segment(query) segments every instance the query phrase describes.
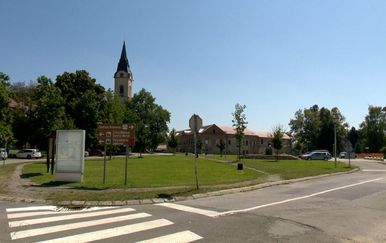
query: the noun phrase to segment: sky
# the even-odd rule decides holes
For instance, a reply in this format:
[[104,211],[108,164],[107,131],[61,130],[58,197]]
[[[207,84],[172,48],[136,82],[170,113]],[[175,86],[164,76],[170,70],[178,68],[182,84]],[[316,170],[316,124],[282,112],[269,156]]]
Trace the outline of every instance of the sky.
[[272,131],[274,126],[280,125],[289,130],[288,124],[297,110],[311,107],[315,104],[330,109],[337,106],[350,126],[358,127],[368,112],[368,105],[386,106],[386,2],[369,0],[364,1],[346,0],[290,0],[185,0],[145,0],[141,1],[117,0],[36,0],[32,1],[12,0],[0,0],[0,71],[10,76],[11,83],[36,81],[37,77],[44,75],[52,79],[66,71],[87,70],[91,76],[107,89],[114,89],[114,76],[124,40],[134,80],[133,84],[134,92],[144,89],[151,92],[157,102],[171,113],[169,128],[180,130],[187,128],[189,119],[194,113],[199,115],[205,124],[231,125],[236,102],[244,105],[249,128],[258,131]]

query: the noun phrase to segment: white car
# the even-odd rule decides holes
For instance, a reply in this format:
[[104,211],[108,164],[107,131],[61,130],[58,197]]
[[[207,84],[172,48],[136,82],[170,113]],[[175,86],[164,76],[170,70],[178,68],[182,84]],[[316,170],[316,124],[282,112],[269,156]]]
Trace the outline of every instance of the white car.
[[16,157],[19,158],[25,158],[29,159],[36,158],[34,159],[40,158],[42,157],[41,152],[37,149],[22,149],[16,153]]

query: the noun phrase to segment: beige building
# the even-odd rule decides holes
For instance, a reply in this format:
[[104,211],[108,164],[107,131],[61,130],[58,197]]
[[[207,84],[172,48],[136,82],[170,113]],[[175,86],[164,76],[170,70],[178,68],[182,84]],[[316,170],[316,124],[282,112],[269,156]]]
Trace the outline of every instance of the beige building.
[[[235,131],[233,127],[223,126],[219,126],[215,124],[204,126],[198,131],[198,143],[201,144],[201,152],[203,153],[218,154],[220,151],[217,145],[220,144],[220,140],[223,140],[225,147],[224,153],[231,154],[237,154],[238,152],[237,142],[235,138]],[[266,148],[270,146],[270,142],[272,138],[270,132],[261,132],[253,131],[249,129],[245,129],[243,143],[241,150],[243,154],[264,154]],[[194,150],[194,135],[190,129],[180,131],[176,134],[179,142],[177,149],[178,152],[188,152],[192,153]],[[279,151],[282,153],[290,153],[290,137],[286,133],[283,137],[283,148]]]

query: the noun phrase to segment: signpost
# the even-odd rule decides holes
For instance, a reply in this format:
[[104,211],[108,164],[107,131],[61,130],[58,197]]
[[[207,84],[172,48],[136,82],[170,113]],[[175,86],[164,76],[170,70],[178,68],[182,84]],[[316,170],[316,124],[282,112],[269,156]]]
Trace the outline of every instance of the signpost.
[[197,152],[197,134],[199,130],[202,126],[202,120],[198,115],[194,114],[193,114],[189,121],[189,126],[193,132],[194,134],[194,148],[195,166],[195,173],[196,185],[196,189],[199,190],[198,178],[198,174],[197,157],[198,157]]
[[127,124],[100,124],[98,127],[98,143],[105,146],[104,149],[104,159],[103,180],[103,184],[105,184],[106,170],[106,149],[107,145],[126,146],[125,170],[125,186],[127,183],[127,174],[128,152],[128,146],[135,146],[135,133],[134,126]]

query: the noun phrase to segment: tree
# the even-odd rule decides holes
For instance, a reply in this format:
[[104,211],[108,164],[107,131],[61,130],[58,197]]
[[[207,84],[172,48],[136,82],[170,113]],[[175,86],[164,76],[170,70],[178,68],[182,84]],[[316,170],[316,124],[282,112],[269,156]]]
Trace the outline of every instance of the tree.
[[218,144],[216,145],[219,149],[220,151],[220,155],[222,158],[223,152],[225,149],[226,144],[225,143],[223,139],[220,139]]
[[382,111],[382,107],[373,106],[369,106],[368,111],[368,115],[366,115],[365,120],[361,123],[360,127],[362,136],[363,136],[364,142],[365,147],[368,147],[370,152],[378,153],[382,147],[386,145],[386,112]]
[[308,109],[298,110],[295,114],[295,118],[290,120],[289,124],[290,128],[290,133],[294,140],[294,147],[303,152],[318,149],[325,149],[331,152],[333,151],[334,137],[334,128],[336,125],[337,137],[337,146],[342,148],[346,137],[346,133],[348,125],[347,124],[344,117],[336,107],[330,110],[323,107],[320,109],[316,104]]
[[65,124],[69,125],[73,125],[77,128],[86,130],[86,148],[95,145],[97,141],[97,123],[102,120],[105,111],[106,101],[104,88],[99,84],[97,84],[95,79],[89,76],[88,72],[84,70],[79,70],[74,73],[65,72],[61,75],[57,75],[55,86],[59,89],[64,100],[65,118]]
[[34,98],[36,101],[36,107],[34,120],[35,120],[34,124],[36,124],[36,130],[35,137],[37,145],[41,148],[43,147],[47,148],[47,136],[53,131],[64,128],[64,101],[61,95],[60,91],[53,83],[50,79],[44,76],[40,76],[42,77],[38,77],[37,82],[36,93]]
[[10,110],[8,106],[10,99],[10,91],[9,76],[4,73],[0,72],[0,144],[2,144],[6,139],[9,140],[13,137],[11,126],[12,122],[12,118]]
[[138,152],[142,153],[146,150],[152,150],[156,148],[160,143],[165,141],[167,136],[168,129],[167,124],[170,120],[170,113],[165,109],[161,106],[155,103],[155,98],[149,92],[142,88],[136,95],[135,93],[133,97],[128,103],[128,109],[126,113],[125,122],[135,124],[136,136],[136,143],[135,148]]
[[178,145],[178,141],[176,136],[176,132],[174,128],[170,131],[168,138],[168,147],[172,149],[173,153],[175,153],[175,149],[176,149]]
[[350,131],[348,133],[348,139],[350,142],[354,151],[357,151],[357,146],[359,139],[359,132],[355,127],[351,127]]
[[240,105],[238,102],[235,106],[235,111],[236,112],[232,113],[233,119],[232,121],[233,125],[232,125],[235,131],[235,136],[237,144],[238,150],[238,161],[240,161],[241,149],[242,144],[244,136],[244,130],[245,130],[248,123],[246,120],[246,116],[244,113],[244,111],[246,107],[245,105]]
[[35,132],[37,126],[35,117],[36,115],[36,109],[37,105],[35,97],[36,96],[37,84],[33,82],[28,83],[22,82],[19,82],[12,84],[10,88],[12,97],[18,104],[16,108],[12,110],[13,116],[12,128],[17,147],[28,146],[35,147],[37,141]]
[[280,148],[281,150],[283,146],[283,142],[284,130],[282,127],[282,126],[279,125],[273,128],[271,143],[272,141],[272,146],[275,148],[276,152],[276,161],[278,161],[278,155]]
[[109,89],[105,94],[105,99],[104,97],[105,103],[102,121],[104,123],[122,123],[125,118],[125,111],[126,107],[125,106],[121,101],[119,95],[115,94],[112,90]]

